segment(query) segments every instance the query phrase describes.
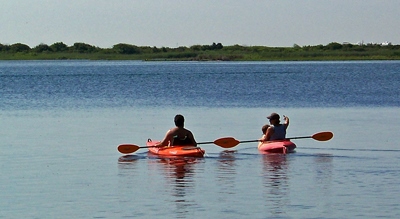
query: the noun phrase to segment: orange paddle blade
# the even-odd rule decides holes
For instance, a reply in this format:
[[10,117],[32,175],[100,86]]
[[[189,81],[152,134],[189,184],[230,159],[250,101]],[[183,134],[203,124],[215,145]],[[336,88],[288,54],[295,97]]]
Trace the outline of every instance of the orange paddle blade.
[[311,136],[314,139],[320,141],[327,141],[333,138],[333,133],[331,132],[318,132],[320,133],[316,133]]
[[130,144],[122,144],[117,147],[117,148],[119,152],[125,154],[129,154],[134,152],[138,150],[140,147],[136,145]]
[[234,147],[240,143],[239,141],[232,137],[223,137],[225,138],[220,138],[215,140],[214,143],[215,144],[223,148],[230,148]]

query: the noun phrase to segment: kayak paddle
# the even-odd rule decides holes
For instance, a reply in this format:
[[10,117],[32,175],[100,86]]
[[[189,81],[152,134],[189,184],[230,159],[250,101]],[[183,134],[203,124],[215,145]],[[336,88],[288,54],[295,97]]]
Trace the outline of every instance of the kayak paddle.
[[[230,148],[234,147],[240,143],[259,142],[259,139],[255,140],[252,140],[240,141],[232,137],[224,137],[226,138],[221,138],[214,141],[215,144],[221,147],[226,148]],[[331,132],[318,132],[320,133],[316,133],[311,136],[292,137],[286,139],[296,139],[313,138],[314,140],[321,141],[326,141],[330,140],[333,136],[333,133]]]
[[[120,153],[127,154],[133,153],[138,150],[142,148],[157,147],[159,146],[139,146],[132,144],[120,144],[117,148],[117,149]],[[198,145],[201,144],[215,144],[217,145],[225,148],[224,145],[226,144],[224,138],[219,138],[221,139],[216,139],[215,141],[209,142],[201,142],[197,143]],[[229,142],[228,143],[229,145]]]

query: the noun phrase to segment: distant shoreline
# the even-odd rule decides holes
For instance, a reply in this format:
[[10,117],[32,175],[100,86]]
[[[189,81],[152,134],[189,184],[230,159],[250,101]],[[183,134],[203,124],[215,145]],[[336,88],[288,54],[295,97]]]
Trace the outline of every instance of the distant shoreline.
[[400,45],[390,45],[370,44],[360,45],[332,43],[326,45],[306,46],[299,46],[295,44],[293,47],[242,46],[238,45],[228,46],[224,46],[220,43],[214,43],[210,45],[196,45],[189,47],[180,47],[174,48],[164,47],[160,48],[147,46],[143,47],[127,44],[117,44],[110,48],[105,49],[82,43],[76,43],[72,46],[68,46],[61,42],[50,45],[41,44],[33,48],[21,43],[6,45],[0,44],[0,60],[132,60],[155,61],[333,61],[356,60],[400,60]]

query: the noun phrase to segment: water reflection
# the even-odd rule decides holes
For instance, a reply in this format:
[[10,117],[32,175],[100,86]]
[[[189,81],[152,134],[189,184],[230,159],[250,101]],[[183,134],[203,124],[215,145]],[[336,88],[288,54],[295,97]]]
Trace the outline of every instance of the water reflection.
[[283,154],[262,154],[263,170],[263,176],[265,192],[266,202],[267,207],[272,215],[277,216],[282,216],[286,213],[285,211],[286,207],[289,203],[289,194],[288,166],[287,155]]
[[177,218],[187,218],[188,214],[197,206],[195,195],[194,196],[195,190],[195,165],[204,160],[201,158],[180,158],[182,157],[168,158],[158,157],[154,159],[154,156],[153,159],[150,159],[150,165],[158,165],[162,170],[164,174],[165,182],[165,191],[171,194],[172,201],[176,206],[174,210]]
[[226,201],[230,197],[228,196],[224,196],[224,194],[235,194],[236,188],[235,190],[236,175],[237,175],[236,171],[237,169],[235,164],[236,158],[236,151],[232,151],[227,150],[220,152],[218,159],[217,168],[217,186],[221,188],[219,191],[222,195],[219,196],[219,201]]
[[173,179],[175,184],[181,184],[187,182],[193,182],[192,178],[194,174],[193,167],[194,164],[198,162],[198,158],[159,158],[156,162],[164,164],[163,167],[167,179]]
[[315,192],[316,194],[320,194],[321,197],[319,201],[321,207],[323,206],[325,212],[327,213],[331,213],[332,205],[330,198],[332,195],[331,187],[332,187],[333,165],[333,156],[330,154],[317,154],[314,158],[315,178],[315,183],[314,181],[315,188]]

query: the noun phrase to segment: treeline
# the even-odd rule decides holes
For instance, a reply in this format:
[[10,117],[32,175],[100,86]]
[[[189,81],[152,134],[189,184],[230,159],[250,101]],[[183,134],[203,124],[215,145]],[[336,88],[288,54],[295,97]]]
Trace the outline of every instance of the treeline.
[[0,59],[6,60],[29,59],[87,59],[98,60],[102,59],[119,60],[223,60],[227,61],[234,60],[331,60],[353,60],[376,59],[400,59],[400,45],[360,44],[362,45],[345,43],[343,44],[333,42],[326,45],[302,46],[295,44],[291,47],[244,46],[238,45],[224,46],[220,43],[213,43],[210,45],[195,45],[188,47],[183,46],[175,48],[163,47],[138,46],[129,44],[121,43],[115,45],[110,48],[101,48],[85,43],[77,42],[70,46],[62,42],[57,42],[51,45],[40,44],[32,48],[25,44],[17,43],[10,45],[4,45],[0,43]]
[[164,47],[160,48],[154,47],[141,47],[134,45],[121,43],[115,45],[111,48],[100,48],[89,44],[83,43],[78,42],[73,44],[72,46],[68,46],[62,42],[58,42],[51,45],[44,44],[40,44],[32,48],[25,44],[20,43],[16,43],[11,45],[4,45],[0,43],[0,52],[13,53],[17,53],[21,52],[30,53],[30,52],[37,53],[55,53],[59,52],[86,53],[95,53],[102,52],[106,53],[127,54],[155,53],[168,52],[200,51],[211,50],[215,50],[222,49],[224,46],[220,43],[214,43],[211,45],[194,45],[189,48],[185,47],[172,48]]

